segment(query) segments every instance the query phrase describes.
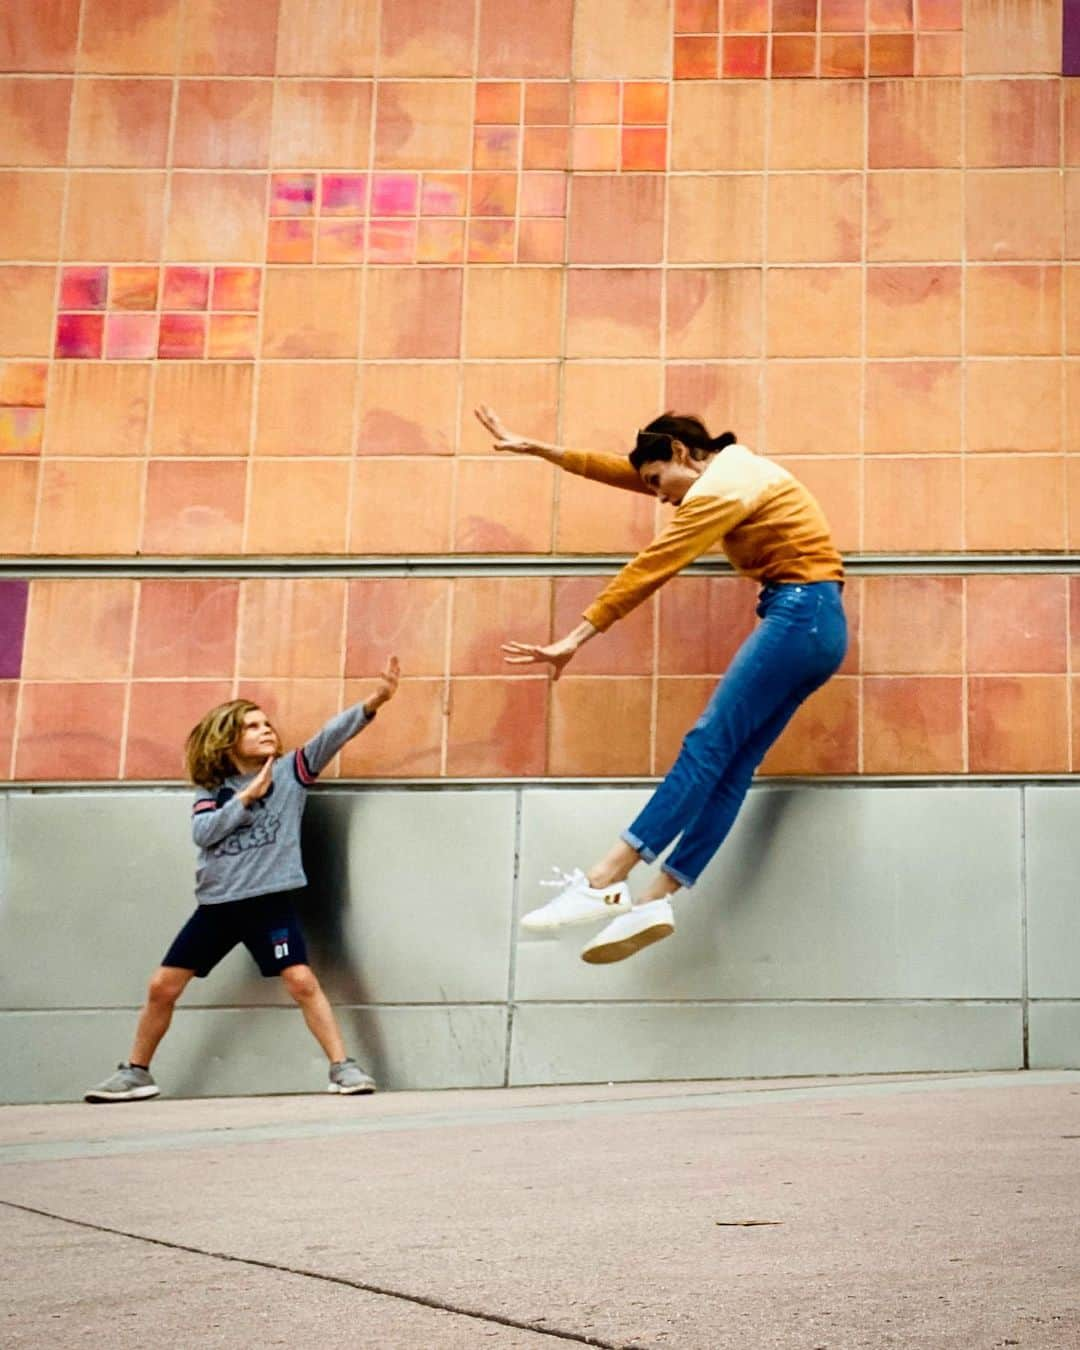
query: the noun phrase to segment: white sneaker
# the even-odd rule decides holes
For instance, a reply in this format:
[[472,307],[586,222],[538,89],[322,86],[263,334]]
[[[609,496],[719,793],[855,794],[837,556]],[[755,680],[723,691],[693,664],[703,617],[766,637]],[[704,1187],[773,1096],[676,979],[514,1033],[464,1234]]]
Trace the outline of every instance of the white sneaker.
[[662,939],[674,932],[674,916],[670,901],[664,898],[637,905],[630,912],[614,918],[581,952],[581,958],[588,963],[612,963],[628,958],[644,947]]
[[601,920],[610,917],[612,913],[628,913],[632,906],[629,888],[625,882],[616,883],[611,886],[597,889],[590,886],[584,873],[579,868],[568,874],[555,867],[557,879],[553,881],[540,881],[541,886],[562,886],[560,894],[543,906],[524,915],[520,921],[523,929],[533,932],[549,932],[562,928]]

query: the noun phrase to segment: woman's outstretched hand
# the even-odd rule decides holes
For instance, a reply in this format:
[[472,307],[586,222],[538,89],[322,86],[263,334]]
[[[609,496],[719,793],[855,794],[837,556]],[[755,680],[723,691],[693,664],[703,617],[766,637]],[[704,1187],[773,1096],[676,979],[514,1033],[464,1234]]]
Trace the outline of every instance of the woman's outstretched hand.
[[536,442],[512,432],[505,426],[494,410],[487,405],[481,404],[473,411],[480,424],[493,436],[495,443],[495,449],[519,453],[531,453],[541,448]]
[[545,645],[530,644],[512,641],[502,644],[503,660],[509,664],[531,664],[548,663],[553,666],[553,678],[558,681],[564,668],[576,653],[579,644],[567,637],[556,642]]

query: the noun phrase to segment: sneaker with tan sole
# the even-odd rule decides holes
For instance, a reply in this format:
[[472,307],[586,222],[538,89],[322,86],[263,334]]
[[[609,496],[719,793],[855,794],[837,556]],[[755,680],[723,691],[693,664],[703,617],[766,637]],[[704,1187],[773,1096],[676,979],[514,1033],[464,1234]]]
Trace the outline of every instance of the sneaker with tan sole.
[[674,917],[670,900],[659,899],[634,906],[629,913],[618,915],[581,951],[581,960],[595,964],[612,963],[626,959],[645,947],[674,933]]

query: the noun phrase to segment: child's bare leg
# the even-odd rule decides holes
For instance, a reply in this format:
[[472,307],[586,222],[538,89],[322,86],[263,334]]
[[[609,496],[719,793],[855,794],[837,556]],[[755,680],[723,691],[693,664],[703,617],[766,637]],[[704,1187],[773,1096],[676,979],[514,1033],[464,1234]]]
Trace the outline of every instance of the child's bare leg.
[[641,855],[625,841],[619,840],[605,856],[585,873],[591,887],[599,889],[625,880],[631,871],[641,860]]
[[149,983],[146,1002],[139,1016],[129,1063],[148,1068],[155,1052],[170,1025],[175,1004],[195,972],[176,967],[162,966],[156,970]]
[[331,1063],[336,1064],[345,1059],[345,1049],[340,1030],[332,1009],[314,973],[308,965],[297,964],[286,968],[281,972],[282,982],[301,1009],[307,1026],[326,1054]]

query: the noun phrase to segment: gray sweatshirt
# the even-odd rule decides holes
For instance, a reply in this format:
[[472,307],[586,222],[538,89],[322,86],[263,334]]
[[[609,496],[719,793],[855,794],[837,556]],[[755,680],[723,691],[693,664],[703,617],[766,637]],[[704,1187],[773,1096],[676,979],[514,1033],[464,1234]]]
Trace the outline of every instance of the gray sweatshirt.
[[193,806],[192,833],[199,850],[195,892],[199,904],[215,904],[298,888],[307,884],[300,850],[300,825],[309,787],[346,742],[366,726],[373,718],[361,702],[334,717],[302,747],[279,757],[274,764],[270,791],[246,807],[237,795],[256,775],[231,775],[216,793],[200,788]]

